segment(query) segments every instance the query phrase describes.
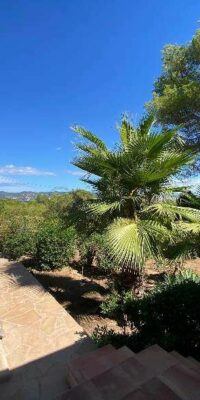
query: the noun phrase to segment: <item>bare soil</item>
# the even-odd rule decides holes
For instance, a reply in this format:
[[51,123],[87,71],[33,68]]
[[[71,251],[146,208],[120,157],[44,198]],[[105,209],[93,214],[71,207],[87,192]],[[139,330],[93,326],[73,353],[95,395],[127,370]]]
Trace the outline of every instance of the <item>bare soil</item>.
[[52,272],[46,271],[44,272],[33,269],[31,271],[38,280],[74,318],[82,327],[86,331],[88,335],[91,335],[94,329],[97,325],[102,326],[106,326],[110,329],[121,332],[121,329],[114,320],[103,317],[100,312],[100,305],[109,293],[109,287],[107,278],[104,277],[91,279],[91,278],[84,276],[71,267],[66,267],[61,270],[51,271]]
[[[110,291],[109,284],[109,279],[106,277],[100,277],[96,276],[93,280],[86,271],[84,276],[72,267],[66,267],[61,270],[51,271],[39,271],[34,269],[30,269],[33,274],[40,282],[56,299],[73,317],[83,328],[90,336],[97,325],[104,326],[117,332],[122,332],[122,328],[118,326],[115,320],[110,319],[103,316],[100,311],[100,305],[103,300],[105,300]],[[144,290],[147,291],[151,290],[155,285],[155,283],[162,280],[166,272],[166,268],[164,269],[156,268],[153,261],[149,261],[146,266],[146,270]],[[186,261],[184,268],[189,268],[200,274],[200,259]]]

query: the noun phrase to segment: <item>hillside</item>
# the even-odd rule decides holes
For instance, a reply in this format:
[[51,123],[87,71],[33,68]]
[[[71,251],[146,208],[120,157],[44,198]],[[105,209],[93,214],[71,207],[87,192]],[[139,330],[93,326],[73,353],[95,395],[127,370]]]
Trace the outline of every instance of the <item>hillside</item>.
[[62,194],[65,192],[55,192],[57,191],[51,192],[41,192],[25,191],[14,193],[16,192],[10,192],[0,191],[0,199],[14,199],[25,202],[33,200],[39,195],[37,194],[44,194],[50,197],[52,195],[56,193]]

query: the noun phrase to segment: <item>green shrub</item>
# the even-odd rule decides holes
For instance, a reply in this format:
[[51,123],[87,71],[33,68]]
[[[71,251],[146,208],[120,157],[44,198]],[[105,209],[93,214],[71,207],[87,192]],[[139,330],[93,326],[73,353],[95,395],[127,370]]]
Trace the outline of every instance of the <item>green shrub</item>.
[[126,310],[128,306],[132,301],[134,297],[134,296],[132,291],[124,291],[124,292],[120,294],[116,291],[113,291],[100,306],[102,314],[106,315],[107,317],[116,319],[119,324],[123,323],[124,321],[124,314],[126,314]]
[[58,223],[51,222],[43,225],[37,235],[36,246],[36,257],[37,267],[44,270],[50,270],[62,268],[64,266],[68,263],[69,259],[73,254],[75,247],[76,237],[76,233],[73,227],[65,229]]
[[34,238],[30,233],[26,232],[18,232],[13,235],[6,238],[5,239],[2,246],[2,255],[7,258],[11,260],[17,259],[21,257],[21,256],[28,255],[32,254],[34,251]]
[[102,343],[111,343],[116,346],[127,344],[135,353],[151,345],[156,343],[168,351],[175,350],[186,356],[192,356],[200,360],[200,304],[199,300],[200,296],[200,280],[191,274],[187,273],[173,282],[169,281],[158,287],[153,291],[146,295],[141,299],[128,297],[128,300],[124,300],[123,305],[123,309],[119,310],[119,303],[111,302],[113,308],[108,305],[107,310],[115,311],[118,317],[122,312],[126,314],[128,321],[132,324],[133,330],[131,335],[117,335],[112,332],[98,329],[94,333],[94,338],[99,346]]
[[190,269],[185,269],[176,274],[170,274],[166,275],[166,276],[163,283],[157,285],[157,289],[160,290],[161,288],[161,290],[167,286],[169,286],[177,284],[184,282],[188,282],[192,281],[197,283],[200,282],[200,275],[199,275]]
[[25,255],[30,255],[34,253],[35,249],[35,239],[34,235],[30,232],[26,231],[22,232],[17,232],[12,235],[6,237],[4,240],[2,247],[2,255],[7,258],[11,260],[12,259],[17,259]]
[[114,347],[118,348],[124,345],[127,345],[128,339],[128,337],[122,334],[117,333],[113,330],[112,329],[108,329],[107,326],[101,326],[97,325],[92,334],[92,338],[98,347],[100,347],[104,346],[108,344],[112,344]]
[[200,305],[199,301],[200,295],[200,282],[189,281],[168,285],[161,290],[157,290],[141,299],[134,300],[126,309],[129,320],[132,320],[139,333],[139,344],[141,348],[151,344],[156,343],[160,345],[164,348],[169,351],[174,349],[187,356],[190,355],[200,358]]
[[102,314],[107,316],[108,317],[117,319],[122,310],[122,303],[121,305],[122,300],[120,295],[115,291],[113,291],[100,306]]

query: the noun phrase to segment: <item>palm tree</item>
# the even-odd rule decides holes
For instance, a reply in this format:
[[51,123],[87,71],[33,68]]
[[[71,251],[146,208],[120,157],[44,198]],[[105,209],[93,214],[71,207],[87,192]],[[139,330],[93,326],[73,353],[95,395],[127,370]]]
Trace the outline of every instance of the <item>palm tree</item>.
[[195,191],[195,192],[190,191],[192,190],[186,190],[182,192],[177,200],[177,204],[186,207],[190,207],[198,209],[200,209],[200,187],[198,186]]
[[89,211],[105,220],[108,244],[111,253],[123,272],[130,272],[134,277],[142,273],[146,258],[159,256],[163,247],[167,247],[165,243],[173,241],[174,233],[181,229],[183,219],[185,225],[193,221],[200,223],[200,211],[177,206],[174,192],[181,192],[181,187],[174,187],[172,177],[179,176],[184,167],[193,162],[195,155],[190,149],[185,149],[175,129],[159,132],[151,130],[154,123],[153,117],[151,115],[144,118],[136,129],[127,117],[123,118],[119,129],[120,137],[120,143],[110,150],[103,141],[92,133],[78,126],[72,128],[84,140],[76,144],[79,153],[73,164],[87,173],[82,180],[90,184],[96,192],[97,197],[88,207]]

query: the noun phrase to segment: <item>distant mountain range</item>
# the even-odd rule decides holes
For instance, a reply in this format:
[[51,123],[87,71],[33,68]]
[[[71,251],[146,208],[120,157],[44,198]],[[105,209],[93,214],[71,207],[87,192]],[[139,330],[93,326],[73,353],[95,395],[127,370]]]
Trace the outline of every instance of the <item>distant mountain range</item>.
[[25,202],[33,200],[39,195],[37,194],[44,194],[50,197],[51,196],[54,194],[62,194],[67,192],[55,192],[57,191],[51,192],[40,192],[24,191],[16,193],[7,192],[3,191],[0,191],[0,199],[14,199]]

